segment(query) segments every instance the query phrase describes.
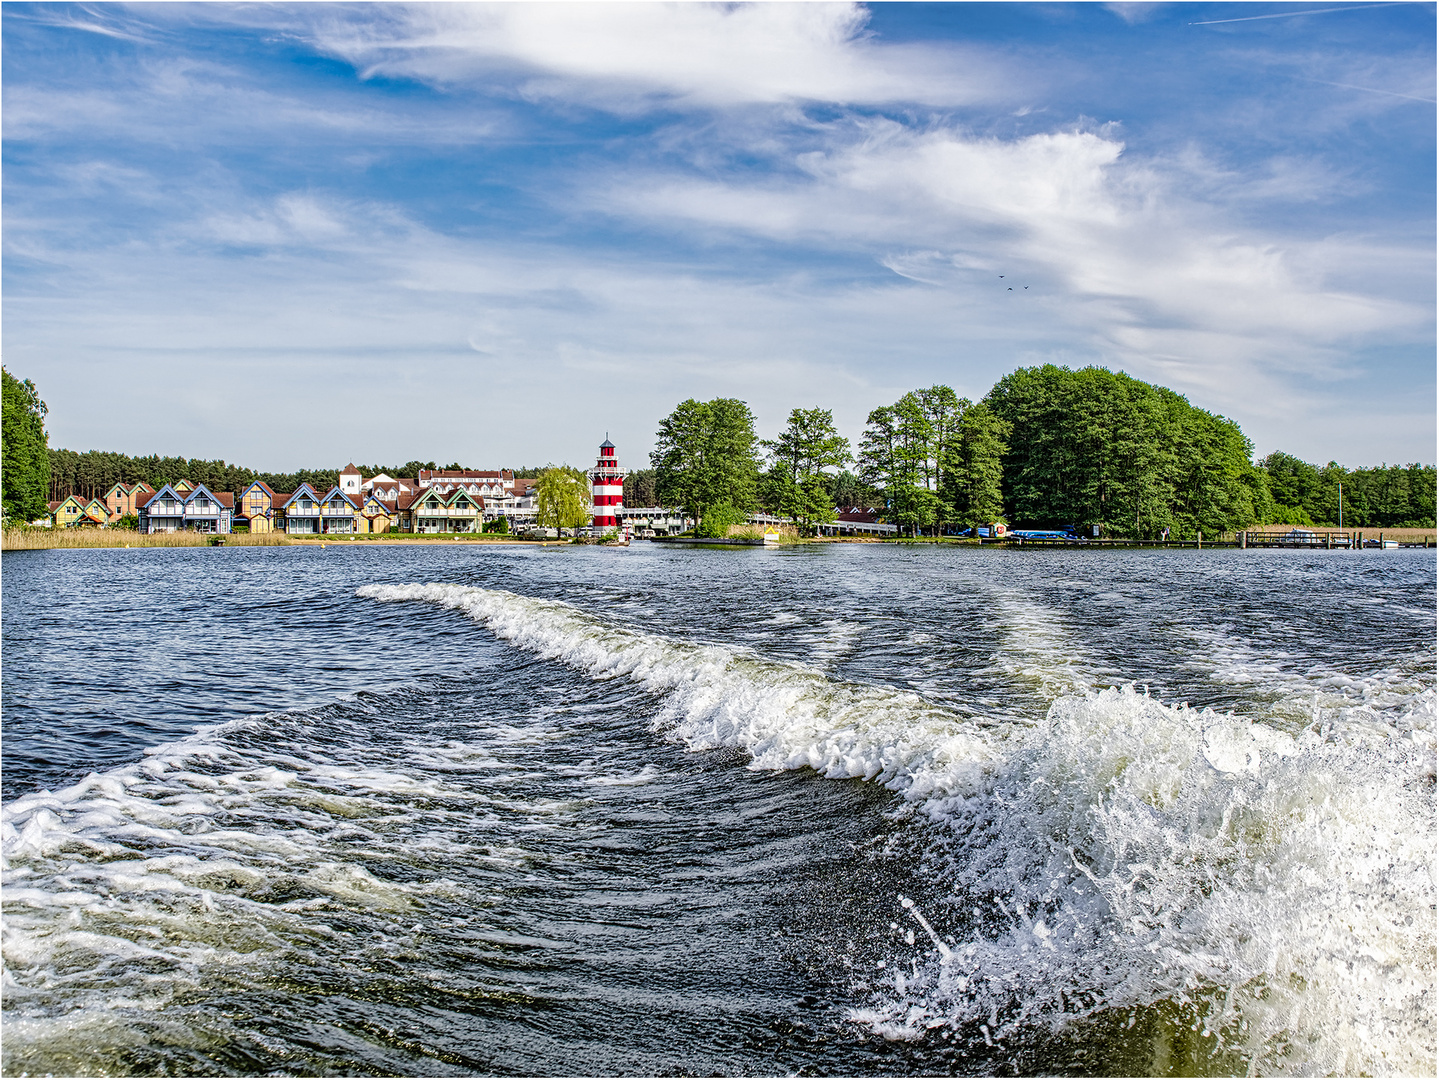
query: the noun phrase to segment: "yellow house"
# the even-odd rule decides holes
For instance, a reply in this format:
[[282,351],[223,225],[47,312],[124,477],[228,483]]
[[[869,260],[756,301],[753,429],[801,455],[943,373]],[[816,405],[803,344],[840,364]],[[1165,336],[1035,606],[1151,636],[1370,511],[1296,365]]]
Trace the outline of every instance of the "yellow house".
[[364,500],[360,512],[356,517],[355,532],[366,533],[376,534],[389,532],[391,528],[397,524],[397,511],[378,498],[372,491]]
[[[241,494],[236,507],[237,520],[247,520],[251,534],[272,532],[275,527],[277,495],[269,486],[260,481],[255,481]],[[288,498],[288,493],[280,499]]]
[[53,525],[60,527],[91,526],[106,524],[108,516],[103,502],[96,497],[86,501],[75,495],[70,495],[65,500],[49,503]]

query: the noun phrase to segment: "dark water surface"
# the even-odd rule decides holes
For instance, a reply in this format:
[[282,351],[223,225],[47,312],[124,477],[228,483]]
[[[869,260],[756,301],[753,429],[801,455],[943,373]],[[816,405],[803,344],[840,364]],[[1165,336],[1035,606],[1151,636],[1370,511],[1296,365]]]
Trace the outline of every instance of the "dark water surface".
[[1429,552],[986,551],[864,545],[745,551],[441,546],[15,551],[3,556],[4,1069],[7,1074],[337,1074],[1426,1073],[1435,1067],[1434,797],[1435,558]]

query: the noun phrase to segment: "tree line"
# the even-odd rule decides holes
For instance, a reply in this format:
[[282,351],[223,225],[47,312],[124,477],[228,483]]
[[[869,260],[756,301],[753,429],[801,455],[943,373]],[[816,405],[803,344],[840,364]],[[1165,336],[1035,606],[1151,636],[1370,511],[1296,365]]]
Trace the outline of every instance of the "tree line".
[[1320,468],[1279,452],[1254,462],[1252,444],[1234,421],[1191,405],[1182,394],[1106,369],[1047,366],[1018,369],[1001,379],[981,401],[971,402],[944,384],[916,390],[872,411],[856,451],[835,431],[829,411],[796,408],[776,440],[759,440],[747,404],[736,399],[686,400],[660,424],[650,469],[626,488],[626,505],[650,505],[647,495],[705,521],[700,530],[721,535],[726,524],[756,509],[793,518],[803,530],[834,519],[837,507],[867,506],[909,535],[940,535],[997,520],[1022,528],[1099,530],[1100,535],[1133,539],[1190,538],[1269,524],[1337,526],[1343,488],[1343,525],[1357,527],[1435,527],[1436,467],[1416,464],[1348,470],[1332,462]]
[[[857,449],[835,430],[830,410],[795,408],[776,439],[761,440],[748,405],[740,399],[686,400],[661,422],[648,469],[634,471],[625,479],[624,504],[678,508],[717,535],[756,509],[792,519],[807,532],[835,518],[837,508],[868,507],[909,534],[940,534],[998,519],[1017,527],[1100,529],[1104,535],[1149,539],[1165,534],[1182,538],[1274,523],[1329,526],[1343,525],[1358,528],[1435,527],[1436,473],[1434,465],[1387,465],[1349,470],[1333,462],[1319,467],[1279,451],[1253,461],[1253,447],[1235,422],[1191,405],[1181,394],[1106,369],[1045,366],[1018,369],[1001,379],[982,400],[973,403],[942,384],[912,391],[870,413]],[[294,491],[304,482],[323,492],[338,482],[338,468],[262,472],[216,460],[49,448],[44,425],[47,409],[34,384],[4,371],[3,500],[7,520],[34,520],[46,514],[46,501],[101,496],[116,483],[161,485],[184,478],[218,491],[241,491],[258,479],[277,491]],[[413,477],[436,462],[414,460],[400,466],[360,465],[363,473]],[[553,491],[556,518],[572,519],[572,477]],[[539,477],[545,470],[521,467],[515,475]]]
[[1359,528],[1431,528],[1435,526],[1436,504],[1436,467],[1417,464],[1388,465],[1350,470],[1331,461],[1325,466],[1314,465],[1277,451],[1260,461],[1275,505],[1271,520],[1290,524],[1331,526],[1339,524],[1340,492],[1342,487],[1344,526]]

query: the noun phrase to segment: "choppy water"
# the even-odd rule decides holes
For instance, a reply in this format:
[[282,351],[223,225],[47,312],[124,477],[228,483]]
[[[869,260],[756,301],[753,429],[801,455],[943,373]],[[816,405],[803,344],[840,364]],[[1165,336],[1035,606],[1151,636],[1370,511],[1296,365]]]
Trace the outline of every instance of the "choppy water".
[[3,556],[5,1073],[581,1074],[986,1073],[1432,1074],[1435,1067],[1435,559],[1427,552],[1013,552],[859,546],[771,550],[330,548],[15,552]]

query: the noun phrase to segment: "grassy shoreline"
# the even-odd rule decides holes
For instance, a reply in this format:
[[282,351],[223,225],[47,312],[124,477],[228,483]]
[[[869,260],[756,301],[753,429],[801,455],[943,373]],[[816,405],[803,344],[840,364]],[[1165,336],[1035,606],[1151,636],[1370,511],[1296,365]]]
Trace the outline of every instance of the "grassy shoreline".
[[[0,550],[35,550],[91,548],[198,547],[209,546],[210,534],[187,532],[145,534],[132,530],[105,528],[6,528],[0,535]],[[289,541],[283,534],[262,533],[258,534],[229,534],[225,536],[225,546],[285,546]]]

